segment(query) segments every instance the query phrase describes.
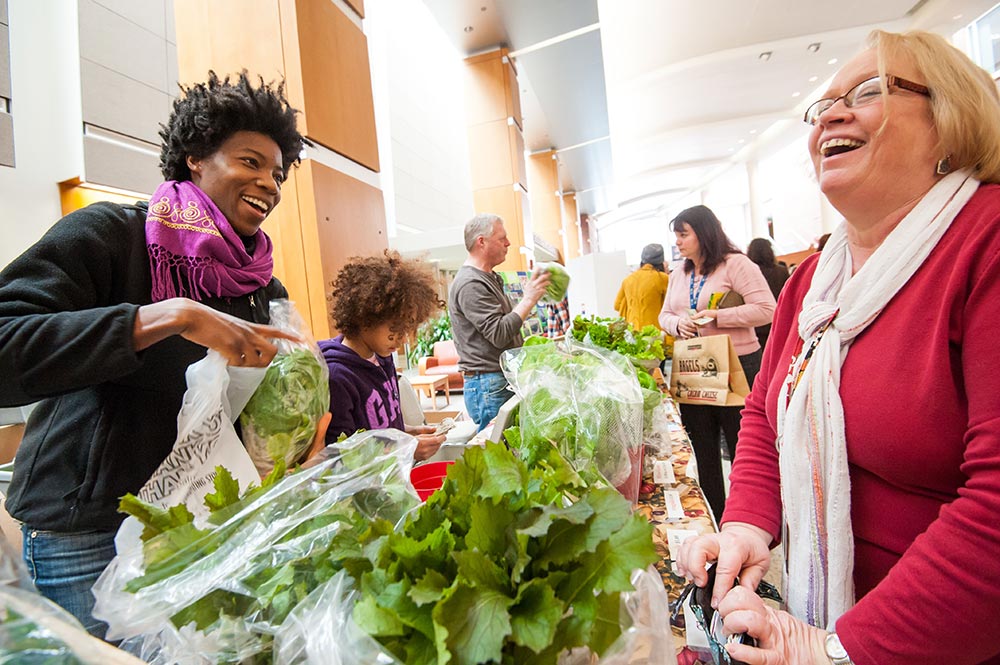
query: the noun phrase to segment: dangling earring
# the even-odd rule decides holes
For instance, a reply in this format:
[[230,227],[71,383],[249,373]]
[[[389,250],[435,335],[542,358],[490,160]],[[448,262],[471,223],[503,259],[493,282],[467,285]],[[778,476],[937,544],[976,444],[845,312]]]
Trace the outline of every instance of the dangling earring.
[[938,175],[946,175],[951,172],[952,169],[950,163],[950,155],[948,155],[938,161],[936,165],[935,173]]

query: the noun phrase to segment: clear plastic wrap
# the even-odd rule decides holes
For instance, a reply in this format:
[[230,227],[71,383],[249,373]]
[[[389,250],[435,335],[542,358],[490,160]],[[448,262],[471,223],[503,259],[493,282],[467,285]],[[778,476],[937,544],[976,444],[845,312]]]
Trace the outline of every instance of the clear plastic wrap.
[[580,474],[592,481],[594,469],[612,486],[619,486],[630,478],[633,464],[641,451],[643,426],[643,398],[633,366],[622,355],[569,340],[560,343],[546,342],[505,351],[501,357],[501,366],[514,391],[522,400],[519,413],[521,447],[530,455],[539,445],[554,444]]
[[[341,572],[335,577],[317,589],[292,612],[276,639],[275,662],[285,665],[303,665],[309,663],[323,663],[327,665],[404,665],[355,624],[352,613],[359,596],[348,576]],[[600,658],[586,647],[564,652],[558,657],[558,665],[677,665],[669,619],[669,602],[662,579],[655,569],[634,570],[632,577],[634,591],[622,594],[620,624],[623,632]]]
[[108,639],[124,640],[123,647],[150,663],[272,663],[272,641],[293,608],[337,572],[346,561],[361,557],[359,536],[377,516],[396,523],[419,502],[408,481],[417,439],[393,429],[360,433],[326,449],[319,464],[298,471],[212,514],[203,529],[188,522],[147,539],[142,548],[119,553],[95,585],[95,616],[109,623]]
[[72,615],[45,598],[35,593],[0,584],[0,665],[139,665],[140,661],[89,635]]
[[277,340],[278,352],[271,362],[263,379],[240,416],[244,444],[262,477],[270,472],[276,459],[282,459],[288,467],[299,461],[314,440],[318,422],[329,409],[329,369],[315,342],[310,338],[308,328],[290,300],[275,300],[270,303],[270,324],[282,330],[294,332],[303,338],[302,342],[281,339]]

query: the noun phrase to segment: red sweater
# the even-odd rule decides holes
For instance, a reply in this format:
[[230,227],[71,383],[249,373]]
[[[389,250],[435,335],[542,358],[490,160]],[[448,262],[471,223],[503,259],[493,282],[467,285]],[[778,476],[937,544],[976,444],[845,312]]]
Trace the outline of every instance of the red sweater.
[[[1000,275],[1000,185],[982,185],[917,272],[852,345],[843,366],[840,393],[844,408],[851,482],[851,509],[855,543],[855,580],[858,603],[837,622],[836,629],[856,665],[1000,663]],[[796,320],[816,267],[816,257],[810,257],[793,275],[779,299],[771,335],[754,388],[746,403],[724,520],[747,522],[768,530],[777,542],[781,521],[778,458],[775,446],[776,404],[780,386],[799,343]]]

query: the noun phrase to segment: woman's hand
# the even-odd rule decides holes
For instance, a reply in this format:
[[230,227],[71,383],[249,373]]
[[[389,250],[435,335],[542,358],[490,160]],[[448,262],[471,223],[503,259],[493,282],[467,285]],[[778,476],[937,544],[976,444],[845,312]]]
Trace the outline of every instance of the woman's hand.
[[446,435],[442,434],[438,435],[431,433],[417,435],[418,446],[413,458],[417,461],[422,461],[427,459],[435,454],[446,439]]
[[720,532],[688,539],[682,544],[677,563],[679,572],[686,577],[693,579],[696,585],[703,586],[707,583],[706,562],[717,561],[715,587],[712,594],[712,607],[716,608],[733,585],[735,578],[739,576],[741,586],[753,592],[769,568],[770,554],[768,547],[772,537],[764,530],[749,524],[737,522],[730,522],[725,524]]
[[698,312],[692,316],[692,320],[698,320],[707,318],[717,322],[719,310],[715,309],[706,309]]
[[203,304],[184,298],[175,298],[139,307],[132,335],[137,352],[173,335],[178,335],[197,344],[217,351],[233,366],[266,367],[278,350],[272,340],[277,338],[301,341],[300,337],[294,333],[269,326],[252,323],[217,311]]
[[690,316],[686,315],[682,315],[679,319],[677,324],[678,334],[677,336],[683,339],[688,339],[697,336],[698,332],[698,326],[695,325]]
[[749,665],[827,665],[829,661],[825,654],[826,631],[809,625],[796,619],[786,612],[769,608],[757,594],[741,585],[730,590],[717,608],[723,617],[726,634],[747,633],[758,641],[758,647],[733,643],[725,647],[732,657]]

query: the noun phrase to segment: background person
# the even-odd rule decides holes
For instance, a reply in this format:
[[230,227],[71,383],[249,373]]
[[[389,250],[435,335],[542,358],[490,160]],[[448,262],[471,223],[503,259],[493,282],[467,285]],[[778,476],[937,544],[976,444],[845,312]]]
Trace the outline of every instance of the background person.
[[[756,238],[748,245],[747,257],[756,264],[765,278],[773,296],[776,301],[789,276],[787,269],[776,261],[771,241],[765,238]],[[761,347],[765,347],[771,327],[771,322],[754,328]]]
[[75,615],[91,633],[102,637],[107,626],[93,619],[91,586],[115,554],[113,539],[124,516],[116,510],[120,496],[137,492],[172,449],[188,365],[205,356],[205,346],[218,351],[233,365],[265,367],[277,351],[272,339],[295,337],[267,325],[269,300],[288,297],[284,288],[272,275],[272,243],[260,227],[281,199],[281,185],[304,146],[296,127],[296,114],[284,97],[283,86],[253,85],[244,73],[233,81],[210,74],[208,82],[184,89],[160,135],[163,140],[160,163],[165,182],[156,189],[149,205],[94,204],[64,217],[0,275],[0,406],[41,402],[30,416],[18,454],[7,506],[23,525],[25,562],[39,591]]
[[521,327],[544,293],[550,278],[548,271],[533,275],[524,286],[524,297],[514,306],[504,291],[502,278],[492,270],[505,260],[509,242],[502,218],[492,214],[478,214],[467,223],[464,230],[464,239],[469,256],[458,272],[449,290],[449,306],[455,343],[460,358],[459,365],[464,375],[464,398],[468,414],[481,430],[494,418],[502,405],[513,395],[500,368],[500,354],[507,349],[520,347],[523,342]]
[[414,458],[421,461],[433,455],[445,440],[445,435],[435,435],[433,426],[405,427],[400,403],[399,386],[393,356],[401,344],[416,332],[417,328],[441,308],[434,277],[421,261],[402,259],[398,252],[386,250],[382,257],[353,257],[339,272],[333,284],[333,321],[342,334],[333,339],[320,341],[319,346],[328,364],[332,420],[326,434],[326,443],[334,446],[341,434],[352,435],[358,430],[393,428],[415,435],[419,443]]
[[[659,320],[663,330],[681,339],[722,334],[729,335],[751,388],[761,362],[761,349],[753,327],[771,321],[776,303],[761,272],[728,238],[715,214],[705,206],[699,205],[682,211],[671,223],[684,262],[673,271]],[[681,417],[692,443],[697,462],[700,485],[717,519],[721,518],[725,505],[725,493],[719,435],[724,434],[730,459],[735,459],[741,407],[680,404]],[[744,304],[726,309],[707,309],[712,293],[723,293],[734,291],[743,297]],[[711,321],[699,327],[692,320],[708,317]]]
[[[624,279],[614,302],[614,310],[638,331],[649,324],[660,328],[658,317],[667,291],[668,281],[663,246],[655,242],[646,246],[642,249],[640,268]],[[672,351],[673,338],[667,334],[664,341],[664,350],[668,359]]]
[[[713,595],[731,632],[748,631],[760,640],[760,649],[731,645],[730,654],[749,663],[829,663],[841,647],[856,665],[1000,663],[1000,559],[993,555],[1000,550],[1000,358],[995,343],[1000,317],[1000,143],[1000,103],[992,78],[939,36],[915,31],[901,35],[876,31],[870,37],[871,48],[849,62],[834,78],[823,99],[810,106],[804,119],[814,125],[807,144],[822,191],[845,218],[820,254],[809,257],[790,279],[776,316],[763,366],[744,413],[739,455],[731,475],[732,491],[720,534],[687,542],[679,559],[683,569],[704,585],[703,562],[718,557],[719,573]],[[766,608],[748,590],[762,577],[783,528],[787,534],[787,613]],[[737,572],[744,587],[726,594]]]

